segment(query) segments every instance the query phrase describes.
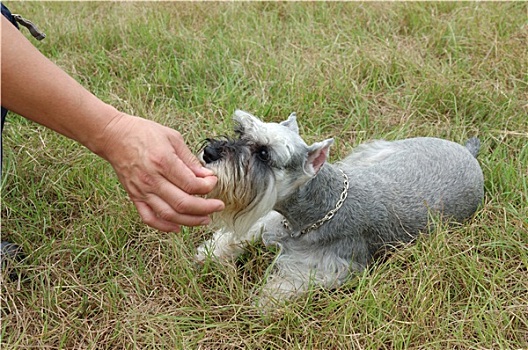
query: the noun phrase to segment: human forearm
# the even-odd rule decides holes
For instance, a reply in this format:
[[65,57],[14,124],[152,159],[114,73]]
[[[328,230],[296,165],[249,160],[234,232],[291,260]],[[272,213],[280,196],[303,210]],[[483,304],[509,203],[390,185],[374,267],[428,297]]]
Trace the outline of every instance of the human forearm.
[[58,132],[81,143],[94,152],[104,156],[105,138],[104,130],[114,117],[118,116],[119,112],[113,107],[101,101],[43,55],[19,32],[2,16],[2,31],[1,70],[2,79],[1,98],[2,106],[12,111]]

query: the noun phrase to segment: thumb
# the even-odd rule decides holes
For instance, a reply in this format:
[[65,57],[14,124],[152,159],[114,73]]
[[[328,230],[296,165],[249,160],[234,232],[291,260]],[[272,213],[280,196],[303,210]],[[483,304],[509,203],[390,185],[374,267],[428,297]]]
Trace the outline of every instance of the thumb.
[[214,176],[214,172],[202,166],[202,165],[195,155],[194,155],[186,145],[180,133],[174,130],[176,132],[176,136],[171,138],[170,140],[173,146],[174,150],[176,154],[187,167],[193,172],[195,176],[199,177],[203,177]]

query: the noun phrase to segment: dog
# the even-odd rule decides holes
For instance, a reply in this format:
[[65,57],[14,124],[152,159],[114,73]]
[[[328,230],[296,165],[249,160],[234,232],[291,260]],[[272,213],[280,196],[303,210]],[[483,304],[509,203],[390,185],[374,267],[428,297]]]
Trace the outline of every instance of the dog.
[[365,269],[379,251],[387,247],[411,242],[421,233],[431,228],[431,215],[439,215],[445,220],[462,222],[473,216],[483,199],[483,173],[476,159],[481,141],[472,137],[465,146],[443,139],[424,137],[405,139],[391,142],[378,140],[360,145],[346,158],[334,164],[327,162],[330,147],[334,142],[333,138],[307,145],[300,136],[294,112],[282,123],[266,123],[246,112],[238,110],[234,113],[236,137],[208,138],[198,156],[204,165],[215,172],[218,182],[210,196],[225,201],[225,210],[212,216],[216,231],[211,238],[198,247],[195,259],[201,263],[209,256],[221,261],[230,261],[240,255],[248,243],[261,238],[266,246],[275,245],[280,249],[273,263],[257,304],[267,305],[287,300],[307,290],[311,283],[330,289],[339,286],[351,276]]

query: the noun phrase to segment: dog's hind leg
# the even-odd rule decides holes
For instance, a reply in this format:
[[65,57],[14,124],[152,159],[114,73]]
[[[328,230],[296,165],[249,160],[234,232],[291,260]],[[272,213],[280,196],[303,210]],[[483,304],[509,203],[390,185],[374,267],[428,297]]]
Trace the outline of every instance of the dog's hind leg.
[[264,307],[283,302],[303,293],[307,291],[312,285],[330,289],[336,288],[344,282],[355,265],[336,256],[329,254],[319,259],[315,259],[303,254],[296,254],[291,252],[285,253],[281,252],[271,267],[271,271],[267,279],[266,283],[262,288],[259,300],[257,304]]
[[[309,286],[309,277],[307,278],[300,272],[292,274],[285,271],[276,270],[268,276],[266,284],[261,288],[259,297],[256,303],[258,306],[264,309],[269,309],[287,300],[289,300],[300,294],[307,291]],[[309,274],[309,270],[305,272]]]

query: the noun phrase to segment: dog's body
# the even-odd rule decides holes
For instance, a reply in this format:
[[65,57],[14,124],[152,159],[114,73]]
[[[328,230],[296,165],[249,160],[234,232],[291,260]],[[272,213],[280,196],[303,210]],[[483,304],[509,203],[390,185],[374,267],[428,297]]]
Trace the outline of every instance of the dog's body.
[[278,245],[280,251],[264,289],[263,303],[273,299],[285,299],[307,288],[310,281],[328,287],[338,286],[352,273],[363,270],[378,251],[386,246],[411,241],[421,232],[427,229],[431,213],[440,215],[448,220],[463,221],[473,215],[483,198],[483,175],[476,158],[479,146],[478,139],[471,139],[465,147],[449,141],[433,138],[415,138],[392,142],[376,141],[358,146],[346,159],[334,164],[325,162],[332,139],[307,146],[298,134],[298,129],[294,114],[283,123],[264,123],[247,113],[238,110],[234,115],[239,125],[237,131],[241,138],[234,140],[210,140],[201,156],[207,166],[216,171],[219,180],[217,192],[212,195],[226,202],[226,210],[212,220],[220,227],[213,237],[198,248],[197,260],[203,260],[208,253],[220,259],[232,259],[242,252],[245,242],[257,239],[261,234],[266,245]]

